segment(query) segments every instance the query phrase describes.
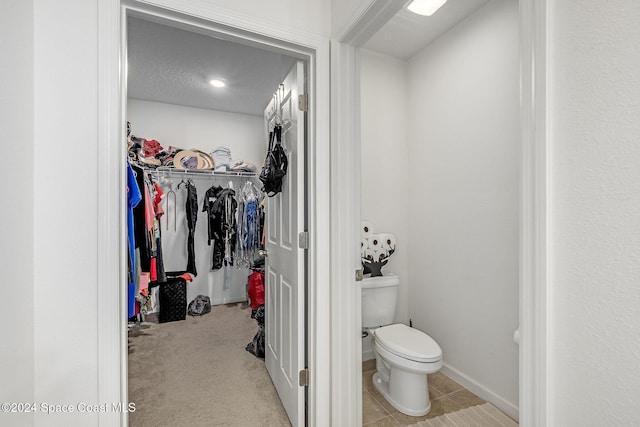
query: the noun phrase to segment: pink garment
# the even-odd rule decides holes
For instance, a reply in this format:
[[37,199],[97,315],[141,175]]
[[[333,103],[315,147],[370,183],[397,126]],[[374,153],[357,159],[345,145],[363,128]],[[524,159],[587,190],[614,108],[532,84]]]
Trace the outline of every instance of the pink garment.
[[146,231],[149,237],[150,249],[152,255],[150,260],[151,280],[153,281],[157,280],[155,273],[156,259],[155,254],[157,249],[156,238],[154,230],[154,222],[156,221],[155,214],[149,189],[149,184],[145,181],[144,192],[145,214],[145,221]]
[[144,185],[144,192],[145,214],[145,222],[146,228],[150,234],[152,234],[153,226],[153,221],[155,216],[149,190],[148,185]]
[[145,272],[140,273],[139,286],[139,290],[141,294],[143,291],[148,289],[149,281],[149,273]]

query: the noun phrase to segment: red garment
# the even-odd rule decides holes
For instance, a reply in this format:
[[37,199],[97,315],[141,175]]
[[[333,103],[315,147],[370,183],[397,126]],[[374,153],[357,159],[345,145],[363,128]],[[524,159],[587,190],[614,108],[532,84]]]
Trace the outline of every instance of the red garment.
[[150,273],[149,271],[151,281],[157,281],[157,258],[153,256],[150,260]]
[[259,306],[264,304],[264,273],[262,272],[255,271],[249,275],[248,280],[248,293],[250,301],[251,307],[255,311]]
[[155,194],[154,199],[154,209],[156,218],[160,219],[160,218],[164,213],[162,206],[162,197],[164,193],[163,192],[160,187],[157,183],[154,183]]
[[154,157],[160,152],[164,149],[163,148],[159,143],[157,140],[146,140],[145,138],[143,146],[144,156],[145,157]]

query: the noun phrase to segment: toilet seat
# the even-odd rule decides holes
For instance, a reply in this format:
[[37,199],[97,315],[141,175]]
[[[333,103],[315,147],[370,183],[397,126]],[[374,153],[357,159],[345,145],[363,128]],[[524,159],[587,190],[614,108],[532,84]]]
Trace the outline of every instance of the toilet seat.
[[374,333],[376,344],[399,357],[413,361],[423,363],[431,363],[440,361],[442,357],[442,351],[438,344],[428,335],[421,331],[402,324],[394,324],[375,329]]

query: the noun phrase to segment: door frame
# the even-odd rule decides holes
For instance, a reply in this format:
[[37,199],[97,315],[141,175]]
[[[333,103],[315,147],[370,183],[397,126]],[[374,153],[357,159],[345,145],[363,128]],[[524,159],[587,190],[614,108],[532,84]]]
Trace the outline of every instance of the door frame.
[[[519,256],[520,269],[519,280],[519,420],[522,427],[543,427],[549,425],[549,349],[550,329],[549,308],[551,293],[549,275],[549,204],[549,138],[547,132],[547,0],[519,0],[521,106],[520,111],[520,142],[521,146]],[[359,230],[360,158],[360,127],[358,49],[408,2],[404,0],[364,0],[332,41],[332,174],[341,185],[341,192],[336,192],[332,186],[332,221],[347,221],[354,230]],[[357,249],[353,256],[346,248],[358,248],[359,235],[343,231],[349,229],[339,223],[332,226],[334,243],[332,256],[333,278],[332,304],[343,303],[357,309],[350,311],[334,310],[333,346],[343,345],[343,361],[333,369],[334,384],[337,384],[337,375],[342,375],[351,379],[342,390],[332,387],[332,393],[337,393],[344,404],[334,407],[334,420],[341,420],[340,425],[361,425],[362,420],[361,345],[359,335],[361,325],[360,288],[352,273],[359,268]],[[347,333],[339,331],[345,325],[350,325]]]
[[[205,32],[222,34],[237,41],[287,54],[308,61],[309,118],[308,123],[307,205],[309,234],[307,306],[308,319],[307,330],[309,379],[307,416],[310,426],[331,425],[330,358],[330,288],[322,285],[330,282],[330,203],[329,66],[329,38],[297,30],[243,15],[215,5],[195,0],[98,0],[98,58],[99,64],[98,85],[99,118],[98,125],[98,233],[97,237],[99,252],[98,285],[98,394],[100,402],[128,402],[126,291],[121,284],[126,282],[126,199],[124,195],[125,172],[126,76],[126,17],[129,12],[140,13],[194,26]],[[99,413],[99,425],[127,426],[128,413]]]

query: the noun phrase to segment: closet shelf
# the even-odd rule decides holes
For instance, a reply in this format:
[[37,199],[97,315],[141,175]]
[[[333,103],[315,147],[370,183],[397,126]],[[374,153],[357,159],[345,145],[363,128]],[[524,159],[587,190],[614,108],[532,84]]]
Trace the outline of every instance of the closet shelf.
[[213,176],[226,177],[242,177],[249,178],[258,176],[258,172],[243,172],[225,171],[225,172],[210,170],[179,169],[170,167],[158,167],[149,171],[158,175],[171,175],[204,176],[209,177]]

